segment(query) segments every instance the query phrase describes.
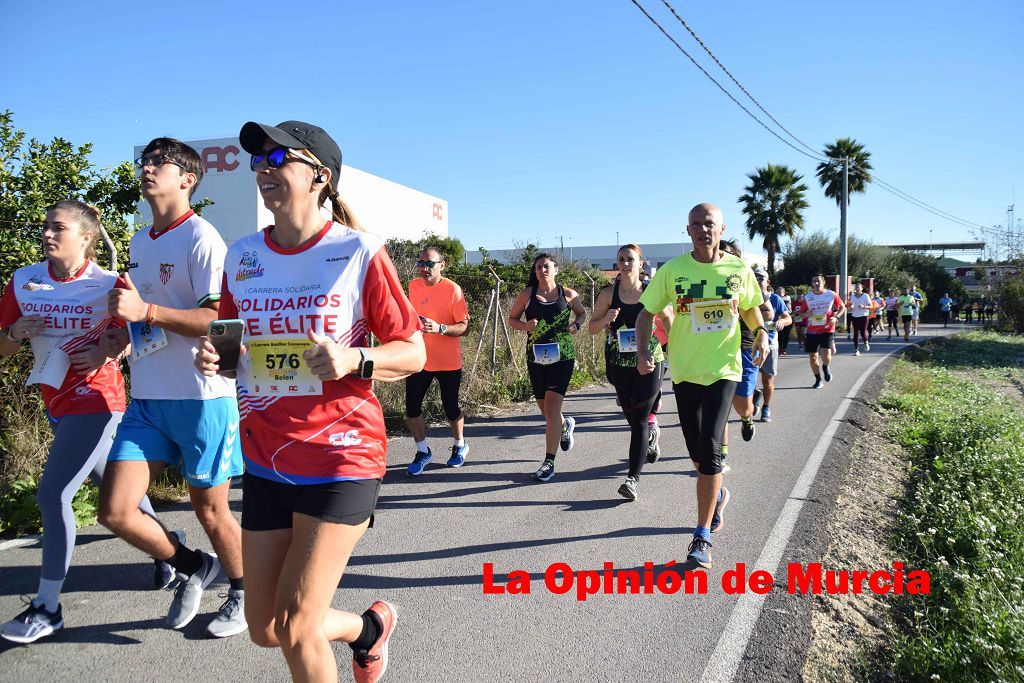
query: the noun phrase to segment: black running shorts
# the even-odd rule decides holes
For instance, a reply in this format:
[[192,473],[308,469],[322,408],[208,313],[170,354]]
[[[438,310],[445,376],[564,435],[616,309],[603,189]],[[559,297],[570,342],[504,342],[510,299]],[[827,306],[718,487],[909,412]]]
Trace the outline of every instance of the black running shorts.
[[565,396],[567,392],[574,369],[575,362],[573,358],[556,362],[548,365],[544,365],[528,362],[527,367],[532,389],[535,399],[542,400],[547,392],[551,391]]
[[406,416],[410,418],[420,417],[422,413],[422,404],[430,385],[435,377],[438,381],[443,409],[448,420],[454,422],[462,415],[459,405],[459,393],[462,376],[462,369],[446,371],[423,371],[413,374],[406,378]]
[[806,334],[804,344],[805,352],[813,354],[820,349],[831,351],[831,347],[833,340],[833,333],[829,332],[828,333]]
[[243,480],[242,528],[248,531],[266,531],[293,528],[293,513],[301,513],[327,522],[357,526],[372,518],[380,486],[381,479],[352,480],[303,485],[294,485],[273,481],[246,473]]

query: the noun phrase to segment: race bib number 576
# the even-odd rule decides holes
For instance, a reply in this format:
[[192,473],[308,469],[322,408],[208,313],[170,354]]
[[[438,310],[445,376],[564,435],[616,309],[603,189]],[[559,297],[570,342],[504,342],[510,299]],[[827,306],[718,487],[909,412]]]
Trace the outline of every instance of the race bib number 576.
[[322,381],[317,378],[308,367],[302,355],[310,346],[310,342],[304,338],[286,338],[280,339],[249,341],[247,347],[250,355],[252,382],[250,386],[252,394],[282,396],[321,395],[323,391]]

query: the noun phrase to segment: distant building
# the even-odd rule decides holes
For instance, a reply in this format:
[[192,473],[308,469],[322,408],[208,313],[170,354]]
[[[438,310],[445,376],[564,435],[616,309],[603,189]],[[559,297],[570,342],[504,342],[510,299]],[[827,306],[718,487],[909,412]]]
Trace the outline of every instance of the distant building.
[[[542,247],[539,251],[558,255],[560,259],[576,262],[581,265],[589,265],[604,271],[616,270],[616,260],[618,248],[622,245],[602,245],[600,246],[577,246],[564,248],[556,247]],[[692,243],[638,243],[652,272],[677,256],[692,251]],[[516,262],[522,254],[523,249],[498,249],[488,251],[489,257],[502,263]],[[764,253],[752,251],[744,251],[744,260],[752,266],[758,265],[765,267],[767,263],[767,257]],[[466,251],[467,263],[476,264],[482,263],[483,257],[480,251]]]

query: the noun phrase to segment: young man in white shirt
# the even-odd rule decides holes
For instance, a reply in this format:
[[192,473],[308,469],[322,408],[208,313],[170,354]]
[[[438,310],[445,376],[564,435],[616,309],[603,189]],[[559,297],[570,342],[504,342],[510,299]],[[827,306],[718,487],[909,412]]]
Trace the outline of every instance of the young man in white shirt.
[[[112,289],[108,304],[111,315],[128,321],[131,345],[131,402],[115,438],[101,492],[100,522],[135,547],[175,567],[179,581],[166,622],[171,628],[182,629],[198,612],[203,591],[223,570],[230,582],[227,599],[207,629],[211,636],[223,637],[246,631],[241,553],[241,529],[228,504],[230,479],[242,473],[241,449],[238,443],[238,412],[233,379],[203,376],[192,366],[195,339],[207,333],[208,323],[217,318],[226,246],[214,227],[191,211],[190,198],[203,176],[202,162],[194,149],[171,138],[158,138],[149,143],[136,163],[141,171],[141,190],[153,213],[153,228],[139,231],[131,238],[127,289]],[[150,483],[169,464],[179,467],[187,483],[193,508],[217,554],[186,548],[181,537],[166,532],[154,519],[140,513],[137,508]],[[106,340],[112,347],[123,346],[126,340],[113,333]]]
[[860,356],[860,343],[862,342],[865,351],[870,351],[870,345],[867,334],[867,328],[869,317],[873,304],[870,295],[863,291],[863,284],[857,281],[854,285],[854,291],[850,296],[850,314],[853,333],[854,355]]

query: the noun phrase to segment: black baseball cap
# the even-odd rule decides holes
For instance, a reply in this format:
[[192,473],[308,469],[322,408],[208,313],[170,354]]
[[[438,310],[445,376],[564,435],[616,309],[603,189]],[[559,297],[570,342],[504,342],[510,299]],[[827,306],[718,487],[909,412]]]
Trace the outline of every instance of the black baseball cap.
[[303,149],[311,151],[324,165],[332,171],[332,185],[337,189],[342,160],[342,153],[336,142],[320,127],[302,121],[288,120],[273,126],[250,121],[244,124],[239,134],[240,143],[243,149],[250,154],[259,154],[262,150],[268,138],[279,145],[295,149]]

